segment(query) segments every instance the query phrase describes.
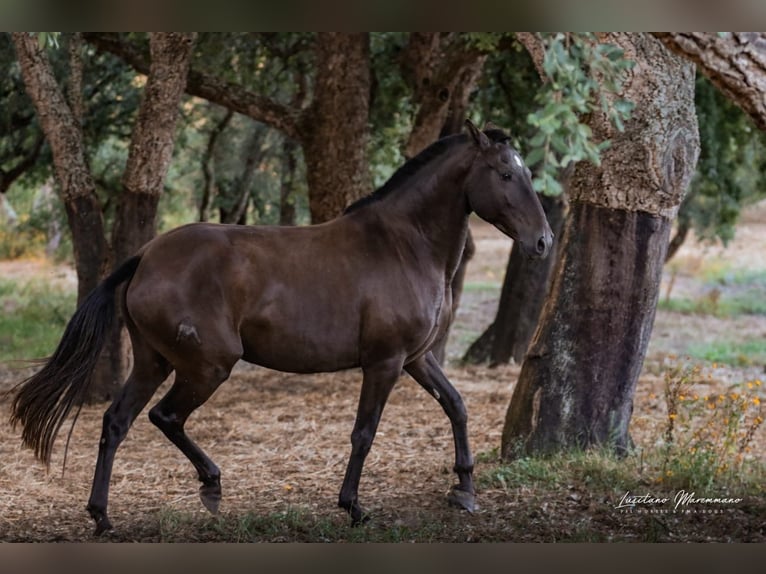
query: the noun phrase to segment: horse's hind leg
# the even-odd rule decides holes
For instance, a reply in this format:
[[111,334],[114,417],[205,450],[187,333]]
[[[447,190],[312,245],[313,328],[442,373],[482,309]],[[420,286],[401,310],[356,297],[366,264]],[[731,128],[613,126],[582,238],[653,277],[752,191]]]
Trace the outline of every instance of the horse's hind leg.
[[358,488],[365,459],[370,449],[387,399],[401,372],[402,361],[397,359],[363,368],[363,380],[356,420],[351,436],[352,450],[339,497],[339,506],[348,511],[352,519],[353,526],[368,518],[358,501]]
[[134,366],[128,379],[104,415],[96,467],[90,496],[87,509],[96,523],[95,535],[99,535],[112,527],[107,516],[109,486],[115,453],[135,419],[160,385],[167,377],[172,369],[164,358],[146,345],[142,340],[132,337]]
[[473,482],[473,462],[468,441],[466,408],[460,395],[449,381],[431,352],[408,364],[404,368],[420,385],[436,398],[451,421],[455,447],[455,462],[454,471],[458,474],[459,483],[452,487],[448,495],[448,500],[451,505],[463,508],[471,512],[476,511],[475,492]]
[[177,370],[175,383],[160,402],[150,410],[149,418],[182,453],[188,458],[195,468],[202,483],[200,490],[200,497],[203,504],[211,513],[216,514],[221,498],[220,471],[210,458],[187,436],[184,430],[185,422],[193,411],[207,401],[220,384],[226,380],[237,358],[221,363],[221,366],[209,366],[191,369],[185,368],[183,372]]

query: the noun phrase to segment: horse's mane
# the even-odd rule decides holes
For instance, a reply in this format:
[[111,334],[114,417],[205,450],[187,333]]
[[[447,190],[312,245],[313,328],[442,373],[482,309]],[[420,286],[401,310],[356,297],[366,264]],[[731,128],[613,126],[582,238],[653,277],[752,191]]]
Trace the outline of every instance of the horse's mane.
[[[344,215],[360,208],[376,202],[390,194],[415,175],[426,165],[460,143],[465,143],[469,137],[465,134],[455,134],[438,140],[409,160],[390,177],[385,184],[367,196],[363,197],[351,204],[344,211]],[[509,136],[501,130],[492,128],[484,132],[493,142],[501,142],[509,140]]]

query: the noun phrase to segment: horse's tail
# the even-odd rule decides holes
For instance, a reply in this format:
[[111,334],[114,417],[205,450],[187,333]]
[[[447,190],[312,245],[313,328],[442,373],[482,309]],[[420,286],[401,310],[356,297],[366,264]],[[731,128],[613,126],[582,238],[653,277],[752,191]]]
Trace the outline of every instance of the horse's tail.
[[85,400],[91,377],[110,329],[115,314],[115,291],[120,284],[132,278],[139,264],[140,256],[134,256],[125,262],[90,293],[72,316],[55,351],[39,372],[17,385],[11,408],[10,422],[15,427],[18,422],[23,426],[22,437],[24,445],[34,450],[36,457],[49,466],[53,444],[60,428],[73,406],[81,407]]

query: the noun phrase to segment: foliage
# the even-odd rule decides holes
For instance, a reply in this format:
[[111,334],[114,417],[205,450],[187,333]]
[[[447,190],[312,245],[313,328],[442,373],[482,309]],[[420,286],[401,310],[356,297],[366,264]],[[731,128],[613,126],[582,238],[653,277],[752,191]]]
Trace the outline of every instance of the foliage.
[[614,45],[597,42],[592,34],[555,33],[542,35],[546,53],[542,65],[547,81],[535,99],[539,109],[528,116],[527,121],[538,131],[529,143],[531,148],[526,156],[526,162],[531,167],[542,164],[534,181],[535,189],[556,196],[562,191],[558,178],[559,171],[573,162],[585,160],[600,164],[600,154],[609,144],[608,140],[596,142],[590,128],[584,121],[586,115],[601,110],[618,131],[625,129],[623,123],[630,115],[634,104],[619,97],[625,72],[635,63],[624,58],[623,51]]
[[757,129],[746,114],[716,89],[701,73],[697,75],[695,99],[700,131],[701,149],[696,173],[692,181],[688,195],[679,212],[679,225],[692,226],[698,238],[709,241],[721,240],[725,246],[733,237],[741,208],[766,196],[766,134]]
[[[664,375],[665,420],[655,433],[647,436],[627,458],[621,459],[608,450],[573,451],[546,457],[524,457],[492,467],[481,475],[479,485],[483,487],[499,486],[508,491],[542,488],[559,492],[587,490],[606,493],[617,500],[626,491],[646,493],[648,487],[671,491],[681,489],[709,492],[763,495],[766,467],[754,449],[754,439],[764,420],[763,406],[760,397],[763,387],[761,380],[752,380],[733,385],[726,394],[704,395],[694,393],[696,386],[703,374],[700,367],[686,363],[668,363]],[[478,462],[491,463],[497,455],[479,457]]]
[[686,363],[670,365],[664,374],[665,388],[666,417],[662,449],[662,464],[655,481],[661,483],[671,483],[680,488],[697,488],[706,489],[716,485],[741,486],[743,478],[750,476],[759,463],[758,458],[754,455],[752,445],[755,434],[763,423],[764,411],[758,394],[763,382],[759,380],[748,381],[732,386],[726,394],[700,395],[695,392],[694,382],[701,377],[701,367]]
[[67,322],[75,308],[76,296],[74,290],[66,290],[41,282],[19,282],[0,278],[0,346],[0,361],[9,361],[21,358],[40,358],[50,355],[55,348]]
[[489,54],[473,100],[472,115],[479,125],[488,120],[509,131],[514,146],[521,150],[530,148],[529,142],[537,131],[526,119],[537,110],[536,94],[541,89],[542,81],[527,50],[519,42],[514,40],[505,48]]

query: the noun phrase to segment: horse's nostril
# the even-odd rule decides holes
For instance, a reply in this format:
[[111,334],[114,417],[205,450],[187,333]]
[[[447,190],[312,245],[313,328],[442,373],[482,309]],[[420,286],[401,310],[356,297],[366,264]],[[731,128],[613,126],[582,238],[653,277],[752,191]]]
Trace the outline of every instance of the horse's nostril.
[[547,243],[544,236],[538,240],[537,245],[537,252],[540,254],[544,253],[547,247]]

